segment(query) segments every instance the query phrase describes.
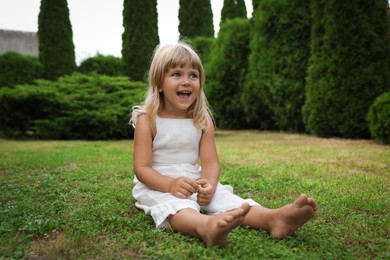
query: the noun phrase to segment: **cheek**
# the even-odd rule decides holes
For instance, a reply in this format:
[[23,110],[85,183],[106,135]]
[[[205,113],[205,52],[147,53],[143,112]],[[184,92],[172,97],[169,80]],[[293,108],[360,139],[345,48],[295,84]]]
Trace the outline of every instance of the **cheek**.
[[199,89],[195,92],[193,92],[194,98],[194,100],[200,99],[199,98],[201,94],[201,91]]

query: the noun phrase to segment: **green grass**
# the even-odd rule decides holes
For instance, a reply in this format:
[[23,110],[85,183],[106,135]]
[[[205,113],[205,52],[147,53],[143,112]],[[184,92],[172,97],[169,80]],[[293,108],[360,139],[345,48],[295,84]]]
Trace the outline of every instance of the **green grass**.
[[49,259],[99,258],[106,259],[246,259],[276,258],[291,259],[336,259],[366,258],[389,259],[389,237],[390,233],[389,216],[390,196],[389,192],[390,148],[367,140],[322,139],[303,135],[247,131],[219,131],[216,137],[222,169],[221,182],[235,186],[235,192],[241,196],[254,198],[264,206],[272,208],[279,207],[294,200],[300,192],[318,199],[319,206],[318,215],[294,235],[280,241],[273,241],[266,232],[241,227],[230,233],[228,246],[221,248],[206,249],[199,240],[176,233],[156,230],[151,218],[135,208],[131,192],[133,186],[132,159],[132,141],[20,141],[0,140],[0,259],[39,257]]

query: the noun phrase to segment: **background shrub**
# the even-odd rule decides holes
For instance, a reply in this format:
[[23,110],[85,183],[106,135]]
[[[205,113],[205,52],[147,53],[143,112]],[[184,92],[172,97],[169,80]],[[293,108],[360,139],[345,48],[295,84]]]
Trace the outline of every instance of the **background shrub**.
[[59,0],[55,1],[47,0],[41,0],[40,10],[38,18],[38,28],[39,50],[39,59],[43,66],[44,79],[56,80],[59,76],[68,75],[72,73],[76,70],[75,53],[75,47],[73,41],[73,33],[69,15],[69,10],[67,0]]
[[365,138],[370,136],[369,128],[366,119],[369,108],[377,96],[390,90],[390,47],[388,33],[389,26],[388,19],[388,1],[367,0],[341,1],[313,0],[311,4],[312,16],[311,42],[311,56],[309,61],[305,103],[303,107],[303,117],[306,128],[311,134],[327,137],[336,136],[351,138]]
[[264,0],[259,3],[258,9],[254,15],[251,44],[251,58],[250,73],[251,77],[248,81],[247,96],[251,102],[247,102],[248,106],[253,106],[250,110],[257,111],[262,110],[260,101],[264,102],[265,106],[271,111],[272,119],[277,129],[295,132],[299,132],[304,130],[303,122],[301,114],[301,108],[304,103],[305,91],[305,83],[306,73],[309,56],[310,30],[310,0],[298,0],[294,1],[284,0],[277,1],[269,0]]
[[133,137],[133,129],[128,124],[130,111],[132,106],[139,103],[146,89],[145,83],[139,82],[131,82],[125,77],[112,77],[101,75],[85,75],[76,73],[71,76],[62,77],[56,82],[39,80],[36,86],[17,86],[13,88],[5,88],[0,91],[0,115],[1,129],[6,136],[24,136],[29,135],[37,138],[46,139],[110,139],[129,138]]
[[151,57],[156,46],[159,42],[158,27],[157,0],[140,1],[138,0],[123,0],[123,23],[124,31],[122,35],[122,57],[126,65],[126,74],[131,80],[138,81],[144,81],[146,77]]
[[94,73],[111,76],[125,76],[125,62],[120,58],[109,55],[108,56],[100,55],[100,54],[96,56],[88,58],[81,62],[80,67],[79,65],[78,71],[85,74]]
[[0,89],[0,130],[7,136],[12,137],[23,136],[32,134],[32,128],[34,124],[34,120],[45,118],[55,118],[62,104],[59,93],[56,92],[55,88],[39,85],[19,85],[13,88],[8,88],[8,87]]
[[178,28],[180,36],[180,39],[192,39],[198,36],[210,37],[214,37],[213,16],[211,4],[210,0],[179,0],[179,11],[178,16],[179,20],[179,24]]
[[38,58],[13,52],[7,52],[0,56],[0,87],[13,86],[19,84],[31,84],[36,79],[41,78],[43,74],[43,67],[39,61]]
[[248,128],[244,116],[244,105],[241,100],[245,78],[248,69],[249,43],[249,33],[250,29],[248,19],[236,18],[237,19],[227,20],[223,23],[216,41],[210,54],[210,61],[207,65],[208,76],[206,90],[209,102],[215,114],[217,126],[226,129],[233,129]]
[[209,60],[210,53],[212,49],[212,47],[215,41],[215,38],[211,37],[198,36],[191,39],[191,45],[195,48],[203,63],[204,64],[206,64]]
[[229,19],[240,18],[247,18],[247,12],[245,2],[244,0],[224,0],[223,2],[223,6],[221,11],[221,15],[220,26],[221,26],[223,22]]
[[374,103],[370,107],[369,112],[367,118],[371,135],[372,137],[385,144],[390,144],[390,92],[386,92],[375,99]]

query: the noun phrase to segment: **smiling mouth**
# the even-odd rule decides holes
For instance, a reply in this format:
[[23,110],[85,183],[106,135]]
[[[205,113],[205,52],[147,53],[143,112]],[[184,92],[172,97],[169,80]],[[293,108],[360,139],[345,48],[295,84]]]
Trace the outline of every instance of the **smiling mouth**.
[[191,92],[189,91],[181,91],[177,92],[177,95],[181,98],[189,98],[191,94]]

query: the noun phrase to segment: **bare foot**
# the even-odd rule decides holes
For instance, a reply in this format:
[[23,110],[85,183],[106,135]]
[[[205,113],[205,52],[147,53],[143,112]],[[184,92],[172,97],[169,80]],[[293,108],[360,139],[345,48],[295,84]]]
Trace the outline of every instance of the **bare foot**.
[[250,208],[249,204],[244,203],[241,207],[215,216],[211,216],[207,221],[206,225],[203,226],[203,231],[198,233],[202,234],[200,238],[206,243],[207,247],[217,246],[222,246],[226,244],[229,232],[243,223],[244,219]]
[[271,225],[270,226],[270,233],[273,239],[280,239],[291,234],[308,221],[314,216],[317,209],[317,203],[313,198],[308,198],[305,194],[301,194],[293,203],[285,206],[274,211],[275,216]]

